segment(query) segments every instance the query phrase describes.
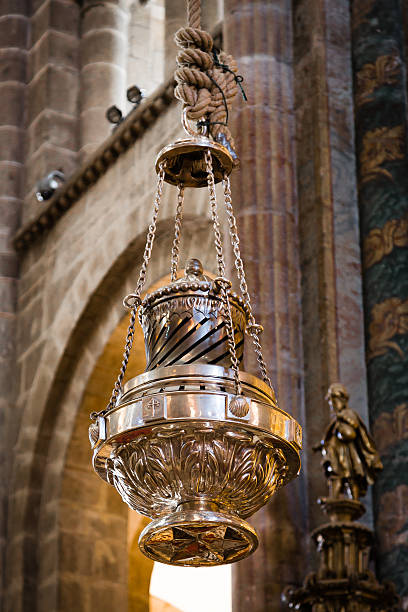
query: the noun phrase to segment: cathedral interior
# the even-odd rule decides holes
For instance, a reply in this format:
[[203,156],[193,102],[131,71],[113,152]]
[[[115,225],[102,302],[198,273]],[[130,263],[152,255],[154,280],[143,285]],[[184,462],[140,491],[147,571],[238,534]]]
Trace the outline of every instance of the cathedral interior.
[[[193,0],[0,0],[0,323],[1,403],[0,454],[0,608],[7,612],[248,612],[274,612],[294,609],[317,612],[408,610],[408,208],[407,107],[408,0],[201,0],[200,21],[193,15]],[[228,545],[237,548],[238,532],[260,541],[256,551],[235,563],[221,562],[218,567],[172,567],[143,554],[138,545],[149,531],[150,519],[122,502],[115,442],[104,482],[94,471],[103,449],[101,426],[129,337],[129,311],[122,306],[124,296],[133,296],[132,317],[146,298],[183,276],[197,288],[196,279],[213,288],[227,322],[248,304],[228,296],[226,274],[238,292],[236,240],[230,243],[228,202],[232,202],[252,307],[249,331],[255,346],[262,326],[262,355],[247,342],[241,370],[270,381],[277,395],[264,390],[264,398],[290,427],[298,422],[303,434],[300,474],[270,496],[266,494],[248,524],[234,515]],[[200,104],[211,89],[225,118],[209,121],[203,127],[238,157],[214,188],[209,178],[217,158],[205,152],[204,189],[170,186],[156,157],[169,144],[183,138],[182,110]],[[203,68],[207,91],[194,84],[190,107],[182,96],[191,95],[180,75],[197,75],[199,60],[179,62],[175,80],[177,53],[206,55],[190,42],[178,49],[174,35],[179,29],[213,43],[212,70]],[[248,382],[240,387],[235,329],[225,327],[237,402],[230,405],[229,424],[246,429]],[[147,374],[143,331],[136,317],[125,381]],[[161,204],[146,279],[134,289],[144,265],[146,236],[152,234],[152,213]],[[346,542],[347,555],[333,560],[325,538]],[[177,200],[184,203],[181,241],[173,241]],[[352,566],[350,542],[357,533],[359,570],[344,574]],[[299,429],[294,429],[293,440],[278,447],[299,456]],[[227,90],[214,81],[217,72],[237,93],[230,106]],[[223,263],[212,233],[217,224],[224,239]],[[330,563],[343,568],[334,594],[335,572]],[[99,431],[89,430],[91,414],[97,415]],[[142,409],[155,411],[160,402],[154,399]],[[235,141],[232,150],[226,135],[227,127]],[[220,219],[213,222],[216,196]],[[121,379],[114,400],[121,402]],[[251,445],[260,442],[251,429]]]

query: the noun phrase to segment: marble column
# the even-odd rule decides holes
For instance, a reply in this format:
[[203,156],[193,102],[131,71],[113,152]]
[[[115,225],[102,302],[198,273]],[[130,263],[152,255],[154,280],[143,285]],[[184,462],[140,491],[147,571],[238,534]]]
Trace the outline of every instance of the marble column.
[[[308,515],[311,530],[323,521],[323,514],[317,509],[316,500],[328,493],[320,462],[322,458],[311,450],[320,438],[331,416],[324,398],[330,384],[339,380],[349,389],[352,407],[368,423],[363,308],[357,181],[355,175],[356,162],[354,141],[353,86],[349,0],[295,0],[293,4],[295,108],[296,120],[296,164],[299,211],[300,256],[302,283],[302,324],[305,370],[305,394],[306,416],[305,448],[309,502]],[[372,522],[370,501],[366,500],[369,511],[366,516],[368,523]]]
[[352,6],[354,89],[359,196],[362,246],[369,404],[371,427],[385,468],[377,480],[374,491],[375,526],[378,538],[377,567],[379,578],[393,580],[402,599],[402,609],[408,610],[408,532],[406,518],[408,503],[408,248],[408,191],[406,69],[404,55],[402,3],[398,0],[354,0]]
[[[232,175],[232,193],[249,287],[254,302],[256,317],[264,325],[263,346],[272,381],[276,387],[280,406],[304,424],[302,349],[300,315],[300,283],[298,237],[298,218],[294,164],[294,142],[295,134],[294,113],[291,2],[287,0],[266,0],[255,2],[248,0],[226,0],[224,6],[224,49],[234,54],[249,102],[238,99],[235,105],[231,126],[241,161],[241,168]],[[259,612],[284,609],[281,603],[281,591],[288,582],[300,582],[304,571],[305,521],[305,489],[302,477],[275,494],[271,502],[251,519],[260,537],[260,547],[254,555],[233,567],[233,610]],[[258,373],[252,357],[246,364],[246,370]]]

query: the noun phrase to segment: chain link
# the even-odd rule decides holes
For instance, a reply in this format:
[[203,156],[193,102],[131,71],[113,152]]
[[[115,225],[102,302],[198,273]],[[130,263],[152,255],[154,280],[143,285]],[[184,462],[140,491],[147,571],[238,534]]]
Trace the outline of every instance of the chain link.
[[175,282],[177,279],[177,275],[179,260],[179,250],[181,235],[181,226],[183,217],[184,195],[184,186],[181,182],[178,186],[178,198],[176,211],[174,233],[174,237],[171,255],[171,282]]
[[241,293],[249,313],[247,330],[252,339],[257,360],[263,380],[268,386],[272,388],[271,380],[268,374],[259,337],[263,330],[262,326],[257,324],[253,314],[250,296],[246,280],[243,262],[240,251],[240,246],[236,221],[232,205],[232,197],[229,177],[224,175],[223,183],[226,208],[232,247],[235,258],[235,265],[240,286]]
[[91,419],[95,419],[106,414],[110,410],[115,407],[118,397],[121,391],[121,386],[127,369],[130,353],[133,343],[135,331],[135,323],[138,309],[141,303],[141,295],[145,282],[147,269],[151,256],[152,249],[156,233],[158,215],[162,196],[165,173],[162,163],[159,169],[157,190],[154,202],[154,209],[152,219],[149,226],[143,258],[143,261],[136,287],[133,293],[127,296],[124,300],[124,305],[131,309],[130,322],[127,332],[122,362],[119,374],[116,381],[108,404],[106,408],[98,413],[96,412],[91,413]]
[[141,294],[145,283],[148,264],[150,260],[157,227],[157,220],[162,197],[165,174],[163,164],[160,164],[158,178],[158,182],[156,194],[154,202],[154,209],[152,219],[149,226],[145,248],[143,258],[143,262],[139,274],[139,276],[134,293],[132,295],[136,296],[140,299]]
[[205,153],[205,159],[207,174],[208,187],[210,199],[211,211],[211,218],[213,223],[214,235],[214,241],[217,258],[217,264],[219,276],[214,282],[219,285],[223,304],[223,313],[227,336],[228,347],[231,359],[231,363],[235,379],[236,395],[241,395],[242,391],[239,376],[239,363],[237,358],[231,308],[229,299],[228,290],[231,286],[230,281],[225,278],[225,261],[222,243],[222,239],[218,214],[214,175],[211,154],[208,148]]
[[135,324],[137,313],[137,307],[131,308],[130,323],[127,332],[125,344],[125,349],[123,354],[123,358],[119,374],[116,381],[108,404],[105,409],[97,413],[95,412],[91,413],[90,417],[95,420],[97,417],[102,416],[115,407],[118,397],[121,391],[121,387],[128,363],[131,349],[133,344],[135,331]]

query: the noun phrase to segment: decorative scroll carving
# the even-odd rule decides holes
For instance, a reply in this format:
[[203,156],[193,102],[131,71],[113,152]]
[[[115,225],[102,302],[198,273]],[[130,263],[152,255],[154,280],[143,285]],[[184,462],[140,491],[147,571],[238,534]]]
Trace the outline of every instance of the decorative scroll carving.
[[363,66],[361,70],[357,72],[357,90],[356,101],[359,106],[372,101],[374,99],[373,92],[380,87],[384,85],[391,85],[397,82],[401,68],[401,58],[394,54],[392,55],[386,55],[378,57],[374,63],[368,63]]
[[118,446],[105,463],[109,482],[113,484],[124,500],[131,508],[151,517],[157,517],[174,512],[180,503],[204,500],[214,502],[221,508],[225,508],[241,517],[247,517],[259,509],[281,484],[287,469],[282,451],[256,435],[237,429],[230,431],[227,426],[200,426],[196,423],[182,427],[169,426],[156,426],[148,436],[140,435],[136,441]]
[[395,247],[404,247],[408,246],[408,216],[401,219],[392,219],[386,222],[384,227],[371,230],[364,240],[363,246],[364,268],[367,269],[382,260],[386,255],[390,254]]
[[390,349],[395,350],[402,359],[405,355],[397,342],[390,340],[398,334],[403,334],[408,332],[408,300],[402,301],[400,298],[394,297],[374,306],[372,310],[372,317],[369,326],[369,346],[368,359],[383,355]]
[[382,163],[403,159],[405,154],[404,127],[402,124],[394,127],[380,127],[371,131],[366,132],[363,138],[363,147],[360,156],[360,168],[361,180],[363,184],[369,181],[374,180],[380,176],[393,180],[392,174],[386,169],[382,167]]

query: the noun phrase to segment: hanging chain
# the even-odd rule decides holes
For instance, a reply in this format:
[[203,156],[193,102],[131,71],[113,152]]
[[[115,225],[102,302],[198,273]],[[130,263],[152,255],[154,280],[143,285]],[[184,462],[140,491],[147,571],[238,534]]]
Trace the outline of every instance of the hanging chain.
[[232,205],[232,200],[230,182],[229,178],[225,173],[223,182],[224,190],[224,196],[232,246],[235,258],[235,265],[240,286],[241,293],[249,313],[247,331],[252,339],[256,356],[260,369],[263,380],[268,386],[272,388],[271,380],[268,374],[266,364],[263,355],[259,335],[263,332],[263,327],[257,323],[253,314],[250,296],[247,285],[243,263],[240,251],[239,240],[235,216]]
[[139,307],[141,303],[141,294],[145,283],[148,264],[150,260],[157,227],[157,220],[162,197],[165,174],[163,164],[160,164],[156,194],[154,202],[154,209],[152,219],[148,231],[143,258],[143,262],[139,273],[139,277],[134,292],[126,296],[123,301],[123,305],[127,308]]
[[179,260],[179,250],[181,234],[181,227],[183,215],[184,197],[184,186],[181,182],[178,186],[178,197],[176,213],[175,220],[174,237],[171,255],[171,282],[175,282],[177,279],[177,275]]
[[92,412],[90,418],[94,420],[98,417],[104,415],[116,405],[128,364],[131,349],[133,344],[135,331],[135,324],[137,315],[137,311],[141,303],[141,294],[145,281],[147,269],[151,256],[152,248],[156,233],[157,221],[163,190],[164,177],[165,175],[163,165],[160,165],[158,179],[158,184],[154,204],[154,210],[152,219],[149,228],[143,257],[143,261],[134,293],[127,295],[123,301],[125,307],[130,308],[131,312],[129,326],[127,332],[122,362],[119,374],[113,388],[109,402],[105,409],[99,412]]
[[119,395],[121,391],[121,386],[127,367],[131,349],[133,344],[135,329],[135,324],[137,313],[137,308],[135,305],[131,310],[130,323],[127,332],[124,353],[120,371],[114,386],[112,392],[109,402],[105,409],[99,412],[91,412],[90,418],[94,420],[98,417],[105,415],[110,410],[115,407]]
[[219,276],[215,279],[215,283],[220,289],[223,305],[223,313],[227,336],[228,347],[230,354],[232,367],[235,379],[236,395],[241,395],[242,391],[239,376],[239,364],[236,351],[231,309],[228,292],[231,286],[231,282],[225,277],[225,263],[219,219],[218,216],[214,174],[210,150],[207,149],[205,153],[205,159],[210,200],[211,210],[211,218],[213,223],[214,235],[214,240],[217,258],[217,264]]

